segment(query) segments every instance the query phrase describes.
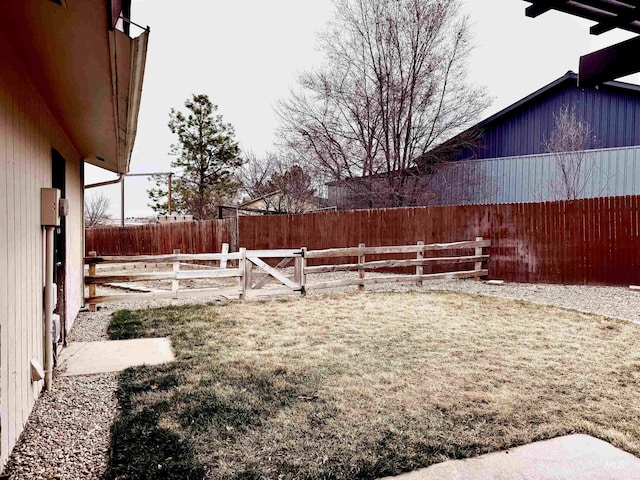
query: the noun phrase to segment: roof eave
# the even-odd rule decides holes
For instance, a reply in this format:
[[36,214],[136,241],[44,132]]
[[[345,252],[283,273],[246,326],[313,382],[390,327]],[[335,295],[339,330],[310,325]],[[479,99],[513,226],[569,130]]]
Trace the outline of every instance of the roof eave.
[[126,123],[127,127],[123,137],[121,133],[118,141],[124,141],[124,149],[122,161],[123,169],[119,173],[129,173],[131,159],[137,133],[138,116],[140,108],[147,53],[149,30],[147,30],[132,41],[131,72],[129,87],[129,99],[126,118]]
[[148,30],[143,29],[142,35],[135,39],[110,25],[110,9],[115,3],[111,0],[83,0],[68,2],[62,6],[50,1],[31,1],[7,2],[0,18],[0,39],[14,65],[24,72],[24,79],[33,85],[81,158],[102,168],[118,173],[128,173],[135,138],[148,40]]

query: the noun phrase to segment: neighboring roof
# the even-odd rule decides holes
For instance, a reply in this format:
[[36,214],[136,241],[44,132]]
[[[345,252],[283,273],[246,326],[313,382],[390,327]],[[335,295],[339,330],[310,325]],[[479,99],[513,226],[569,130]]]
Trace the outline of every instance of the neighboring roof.
[[135,137],[146,59],[149,30],[144,28],[141,35],[134,39],[115,27],[122,12],[127,13],[130,4],[129,0],[85,0],[64,2],[23,0],[4,2],[0,19],[0,41],[6,45],[38,91],[80,155],[88,162],[115,172],[124,173],[128,171]]
[[[425,160],[439,149],[450,147],[449,159],[489,158],[540,153],[545,135],[549,133],[552,126],[551,112],[568,102],[578,101],[579,110],[593,129],[594,141],[601,142],[597,148],[610,148],[628,146],[640,142],[640,131],[635,128],[634,119],[640,105],[640,86],[624,82],[614,81],[605,82],[599,89],[577,87],[577,75],[570,71],[559,78],[487,118],[424,155]],[[468,146],[465,137],[471,138],[479,134],[480,141]],[[516,141],[518,135],[522,135],[522,141]]]
[[[271,198],[272,198],[278,195],[285,195],[281,190],[277,190],[264,195],[248,200],[237,206],[241,209],[248,207],[257,202]],[[328,200],[320,197],[311,197],[303,201],[309,205],[314,205],[321,208],[328,206]]]
[[281,190],[277,190],[270,193],[266,194],[262,196],[251,199],[248,200],[237,206],[240,208],[242,208],[257,202],[261,200],[265,200],[269,198],[271,198],[279,194],[282,194]]
[[[503,109],[478,123],[474,128],[482,128],[491,123],[528,104],[535,101],[540,97],[556,89],[568,85],[577,86],[578,75],[572,71],[568,71],[566,74],[520,100]],[[637,94],[640,98],[640,85],[617,81],[604,82],[603,86],[611,88],[623,90],[630,93]]]

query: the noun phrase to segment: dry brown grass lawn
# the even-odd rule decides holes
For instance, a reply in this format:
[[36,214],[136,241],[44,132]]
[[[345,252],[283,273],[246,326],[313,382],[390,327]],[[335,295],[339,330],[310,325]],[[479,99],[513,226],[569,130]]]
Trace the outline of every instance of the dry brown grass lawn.
[[[121,427],[135,432],[135,425],[125,422],[151,407],[158,428],[173,434],[188,447],[189,461],[200,467],[191,478],[255,478],[276,479],[375,478],[449,459],[472,456],[577,431],[597,436],[636,455],[640,454],[640,327],[631,323],[522,302],[470,295],[414,292],[336,295],[284,301],[233,303],[223,306],[178,307],[134,312],[127,316],[137,335],[172,334],[179,361],[171,367],[149,368],[124,375],[120,399],[125,405]],[[113,479],[118,472],[118,448],[124,448],[114,428]],[[112,336],[129,336],[128,329],[117,330],[117,315]]]

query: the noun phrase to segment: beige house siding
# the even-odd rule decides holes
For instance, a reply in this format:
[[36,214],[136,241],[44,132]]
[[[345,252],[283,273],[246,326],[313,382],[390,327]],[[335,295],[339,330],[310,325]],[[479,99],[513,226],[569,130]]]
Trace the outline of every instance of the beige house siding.
[[52,151],[54,147],[66,160],[66,196],[70,199],[71,214],[67,220],[67,319],[74,319],[82,303],[82,210],[81,159],[16,58],[0,43],[0,461],[3,466],[24,426],[43,385],[42,381],[34,383],[30,381],[30,359],[36,357],[43,364],[43,297],[44,275],[44,235],[40,223],[40,188],[51,186]]
[[243,208],[252,209],[264,210],[268,210],[270,206],[267,203],[262,197],[251,202],[249,202],[242,204]]

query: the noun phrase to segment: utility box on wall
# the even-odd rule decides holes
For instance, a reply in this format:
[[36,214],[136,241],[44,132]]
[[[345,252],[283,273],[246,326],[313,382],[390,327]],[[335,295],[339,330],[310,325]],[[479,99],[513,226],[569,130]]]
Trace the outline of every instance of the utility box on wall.
[[60,226],[59,206],[60,200],[60,190],[53,188],[41,188],[41,226]]

